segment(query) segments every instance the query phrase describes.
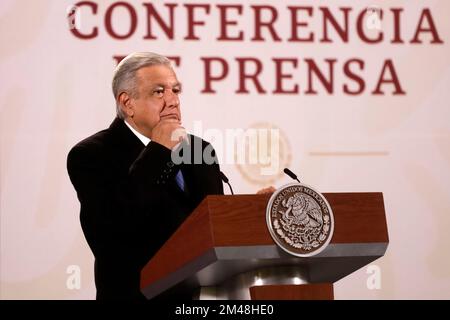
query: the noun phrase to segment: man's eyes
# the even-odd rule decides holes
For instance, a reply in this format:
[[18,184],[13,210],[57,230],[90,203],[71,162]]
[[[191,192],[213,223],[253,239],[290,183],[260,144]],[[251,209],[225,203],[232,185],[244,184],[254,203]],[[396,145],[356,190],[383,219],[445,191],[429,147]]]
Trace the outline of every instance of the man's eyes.
[[164,89],[162,88],[157,88],[159,89],[154,89],[153,91],[153,95],[160,97],[162,97],[164,93]]
[[[156,88],[158,89],[154,89],[152,93],[153,93],[153,95],[160,98],[164,96],[165,89],[163,88]],[[175,87],[171,89],[174,94],[180,94],[181,92],[181,88],[177,87]]]

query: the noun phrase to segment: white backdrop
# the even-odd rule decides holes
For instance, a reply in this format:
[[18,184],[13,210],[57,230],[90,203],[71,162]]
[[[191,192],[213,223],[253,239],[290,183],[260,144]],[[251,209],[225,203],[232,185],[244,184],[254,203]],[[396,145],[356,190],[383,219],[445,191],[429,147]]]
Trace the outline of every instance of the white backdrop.
[[[133,51],[152,51],[182,58],[177,73],[184,86],[182,109],[184,125],[192,131],[199,120],[204,130],[267,127],[279,127],[283,137],[282,160],[308,184],[323,192],[376,191],[384,194],[390,242],[386,256],[374,262],[381,269],[381,288],[370,289],[367,285],[368,273],[365,267],[335,284],[336,299],[387,299],[450,298],[450,214],[450,92],[449,1],[282,1],[256,0],[241,2],[242,12],[230,10],[228,19],[238,21],[226,29],[231,37],[243,32],[243,41],[217,41],[220,31],[218,4],[225,5],[227,1],[175,1],[174,38],[170,40],[153,20],[152,29],[158,39],[143,39],[147,33],[147,14],[141,1],[129,2],[137,14],[137,29],[129,38],[121,40],[109,36],[104,26],[105,12],[115,1],[99,1],[96,15],[86,6],[81,11],[78,28],[86,34],[98,26],[98,36],[88,40],[78,39],[70,30],[65,14],[72,1],[25,1],[3,0],[0,4],[0,111],[0,209],[1,217],[0,294],[2,299],[90,299],[96,295],[93,280],[93,257],[84,239],[79,222],[79,204],[65,168],[67,153],[76,142],[108,126],[116,113],[110,85],[116,55],[125,55]],[[290,180],[283,176],[259,177],[252,168],[225,163],[222,168],[230,179],[236,193],[252,193],[269,183],[278,187]],[[245,82],[250,93],[236,93],[240,80],[237,58],[256,58],[261,62],[262,70],[259,79],[267,94],[258,93],[252,81]],[[364,24],[365,32],[373,38],[382,31],[385,37],[380,43],[367,44],[357,34],[357,19],[360,12],[371,5],[379,6],[383,13],[379,31]],[[274,41],[268,29],[262,29],[262,41],[251,41],[255,30],[255,11],[250,5],[272,6],[279,16],[273,25],[282,41]],[[216,93],[201,93],[205,85],[205,67],[202,57],[220,57],[229,64],[229,73],[225,79],[212,83]],[[312,59],[327,77],[327,59],[335,59],[334,67],[333,94],[328,93],[317,77],[313,77],[313,85],[318,94],[308,94],[308,65],[305,59]],[[342,8],[348,7],[348,40],[344,42],[328,22],[328,36],[332,42],[323,42],[323,15],[319,7],[327,7],[340,25],[344,22]],[[304,11],[298,14],[309,25],[298,28],[300,38],[315,34],[312,42],[291,42],[291,16],[287,6],[311,6],[311,16]],[[272,58],[291,58],[297,60],[297,67],[289,63],[283,64],[283,72],[293,76],[282,80],[285,90],[300,86],[297,94],[277,94],[272,92],[275,88],[275,65]],[[195,17],[206,24],[194,27],[199,40],[187,40],[187,8],[182,4],[210,4],[210,13],[196,8]],[[380,96],[373,93],[380,78],[391,79],[392,72],[382,73],[383,63],[390,59],[404,94],[395,95],[393,83],[382,83]],[[364,61],[364,70],[352,63],[350,69],[364,81],[365,87],[359,95],[344,93],[343,85],[357,91],[359,84],[344,71],[346,62],[352,59]],[[121,7],[111,16],[115,33],[126,34],[130,24],[129,14]],[[81,289],[67,288],[67,267],[77,265],[81,272]],[[395,36],[393,7],[403,9],[399,20],[401,43],[391,41]],[[430,16],[442,44],[429,31],[421,31],[418,36],[422,43],[411,43],[419,26],[430,29]],[[164,20],[168,22],[167,8],[159,1],[146,1],[153,4]],[[266,9],[262,19],[271,19]],[[251,72],[255,66],[249,63],[247,72]],[[215,63],[215,75],[221,71]],[[430,15],[422,16],[428,8]]]

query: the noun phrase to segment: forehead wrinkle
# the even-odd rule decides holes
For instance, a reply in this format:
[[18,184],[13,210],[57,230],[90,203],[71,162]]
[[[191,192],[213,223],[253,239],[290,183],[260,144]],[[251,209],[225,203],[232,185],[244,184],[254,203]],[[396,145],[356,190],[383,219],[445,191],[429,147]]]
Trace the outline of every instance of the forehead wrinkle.
[[[173,79],[178,82],[177,76],[176,75],[172,68],[162,65],[152,65],[154,66],[149,66],[141,68],[142,69],[137,70],[136,75],[140,78],[144,80],[146,80],[154,82],[164,82],[164,80],[169,79]],[[155,70],[152,72],[148,72],[150,68],[151,69]]]

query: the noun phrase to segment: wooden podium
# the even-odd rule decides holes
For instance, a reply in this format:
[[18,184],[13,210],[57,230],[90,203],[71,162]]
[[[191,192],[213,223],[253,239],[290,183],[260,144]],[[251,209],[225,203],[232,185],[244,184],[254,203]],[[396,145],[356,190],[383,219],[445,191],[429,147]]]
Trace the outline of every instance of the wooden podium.
[[271,195],[255,195],[207,196],[141,271],[141,290],[148,299],[160,295],[169,297],[174,294],[188,294],[195,299],[320,299],[333,299],[333,283],[384,255],[389,241],[382,193],[323,193],[333,210],[335,223],[333,236],[327,248],[317,255],[306,258],[295,257],[285,252],[276,245],[269,233],[266,223],[266,207]]

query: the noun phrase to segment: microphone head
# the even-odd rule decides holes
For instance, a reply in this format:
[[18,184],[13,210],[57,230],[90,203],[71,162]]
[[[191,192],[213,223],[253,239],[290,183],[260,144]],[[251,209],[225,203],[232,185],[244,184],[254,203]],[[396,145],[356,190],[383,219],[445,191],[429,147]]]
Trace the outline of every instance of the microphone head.
[[297,176],[290,170],[288,168],[284,168],[283,172],[293,179],[296,180],[297,180]]
[[228,179],[222,171],[220,171],[221,178],[223,182],[227,183],[230,181]]

